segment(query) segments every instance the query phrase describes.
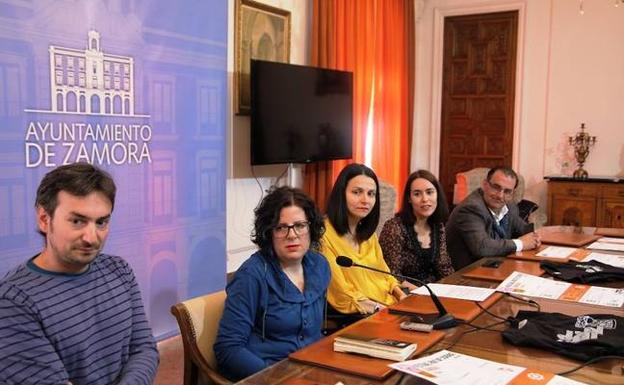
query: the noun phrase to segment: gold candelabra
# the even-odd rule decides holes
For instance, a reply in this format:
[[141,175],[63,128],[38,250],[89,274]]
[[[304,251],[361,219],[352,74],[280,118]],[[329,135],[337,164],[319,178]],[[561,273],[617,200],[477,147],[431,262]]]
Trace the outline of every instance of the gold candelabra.
[[573,172],[573,178],[582,179],[586,179],[588,176],[588,172],[582,168],[589,153],[589,149],[595,144],[596,140],[596,136],[591,136],[585,132],[585,125],[586,124],[582,123],[579,132],[574,136],[569,136],[569,144],[573,146],[576,160],[578,168]]

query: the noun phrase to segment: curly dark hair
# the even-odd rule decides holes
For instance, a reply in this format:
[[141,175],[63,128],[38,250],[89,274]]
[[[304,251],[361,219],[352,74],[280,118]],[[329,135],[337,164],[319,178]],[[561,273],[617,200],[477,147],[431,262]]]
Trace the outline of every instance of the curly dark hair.
[[309,197],[300,189],[283,186],[274,189],[263,199],[255,210],[254,230],[252,233],[252,242],[258,246],[263,254],[270,255],[273,248],[273,229],[278,225],[281,211],[284,207],[296,206],[301,208],[304,212],[309,223],[309,233],[311,245],[311,249],[316,250],[320,249],[320,240],[325,230],[323,219],[313,200]]
[[348,222],[348,210],[346,198],[346,190],[348,182],[353,178],[360,175],[368,176],[374,180],[376,187],[376,201],[371,211],[366,217],[361,220],[356,229],[355,238],[360,242],[367,240],[372,236],[376,229],[379,222],[380,214],[380,208],[379,185],[378,178],[372,169],[363,164],[353,163],[343,168],[336,180],[329,197],[327,205],[327,217],[338,234],[342,236],[349,231]]
[[442,186],[434,175],[427,170],[419,170],[409,175],[404,188],[402,200],[402,205],[400,210],[397,214],[405,225],[410,226],[415,223],[416,219],[413,213],[413,209],[410,203],[411,185],[414,180],[418,178],[422,178],[428,180],[435,187],[437,194],[437,206],[434,212],[427,220],[428,224],[431,225],[438,223],[444,224],[448,218],[449,213],[448,206]]

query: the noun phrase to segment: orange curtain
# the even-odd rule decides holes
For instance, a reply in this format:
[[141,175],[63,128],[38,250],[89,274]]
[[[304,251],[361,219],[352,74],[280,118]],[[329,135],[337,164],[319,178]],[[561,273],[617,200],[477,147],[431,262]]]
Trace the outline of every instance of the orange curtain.
[[[412,58],[413,54],[413,0],[313,0],[312,64],[321,67],[352,71],[354,75],[353,126],[353,159],[307,165],[304,172],[304,188],[315,200],[321,209],[325,209],[327,197],[337,175],[344,166],[351,162],[365,163],[367,139],[372,145],[369,162],[379,178],[392,184],[401,192],[408,170],[413,98]],[[369,123],[372,123],[372,133],[367,135]]]

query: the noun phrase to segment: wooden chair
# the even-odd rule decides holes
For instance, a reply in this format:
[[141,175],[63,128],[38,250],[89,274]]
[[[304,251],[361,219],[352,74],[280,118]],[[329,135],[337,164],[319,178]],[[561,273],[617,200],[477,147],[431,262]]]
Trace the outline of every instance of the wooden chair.
[[[456,182],[454,186],[453,204],[458,204],[468,195],[481,186],[482,181],[486,179],[487,174],[490,169],[488,168],[480,167],[456,174]],[[518,203],[523,199],[525,184],[524,178],[518,173],[518,185],[514,192],[512,200],[514,203]]]
[[221,316],[222,316],[226,295],[225,290],[221,291],[187,300],[172,306],[171,313],[176,317],[181,333],[184,351],[184,385],[212,384],[221,385],[233,384],[218,373],[215,355],[213,349]]

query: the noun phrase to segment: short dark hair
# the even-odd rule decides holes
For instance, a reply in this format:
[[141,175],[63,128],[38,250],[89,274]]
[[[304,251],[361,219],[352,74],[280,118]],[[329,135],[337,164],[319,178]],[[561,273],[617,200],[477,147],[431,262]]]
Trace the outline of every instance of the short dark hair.
[[116,186],[110,174],[88,163],[81,162],[60,166],[47,173],[42,180],[37,190],[35,207],[42,207],[49,216],[53,217],[55,210],[58,205],[58,193],[63,190],[72,195],[82,197],[86,196],[93,192],[100,192],[106,196],[111,203],[111,212],[114,207],[116,191]]
[[517,173],[511,168],[507,166],[498,165],[490,169],[487,174],[486,179],[489,183],[491,180],[491,178],[495,172],[499,171],[503,173],[505,176],[510,177],[515,179],[515,183],[514,188],[516,188],[519,182],[519,179]]
[[252,235],[252,242],[258,246],[263,254],[267,255],[271,255],[273,246],[273,229],[278,225],[281,211],[284,207],[297,206],[303,210],[309,223],[309,234],[312,249],[317,250],[320,248],[320,240],[325,230],[322,216],[312,199],[307,196],[302,190],[295,188],[284,186],[273,189],[267,196],[263,198],[259,205],[254,211],[255,216],[254,225],[254,229]]
[[418,178],[422,178],[432,183],[436,190],[437,194],[437,205],[435,210],[431,216],[427,220],[430,226],[436,223],[440,223],[444,224],[448,218],[449,211],[444,192],[442,186],[434,175],[427,170],[423,170],[421,169],[410,174],[406,182],[403,193],[402,204],[400,211],[397,214],[405,225],[410,226],[415,223],[416,219],[413,213],[413,209],[410,203],[411,185],[414,180]]
[[353,178],[360,175],[368,176],[374,180],[376,187],[376,201],[371,211],[366,217],[361,220],[356,229],[355,237],[359,243],[366,240],[372,236],[376,229],[379,222],[380,212],[379,181],[373,170],[365,165],[356,163],[352,163],[343,168],[338,176],[330,194],[327,205],[327,217],[338,234],[341,236],[349,232],[348,221],[348,209],[346,199],[346,190],[348,182]]

